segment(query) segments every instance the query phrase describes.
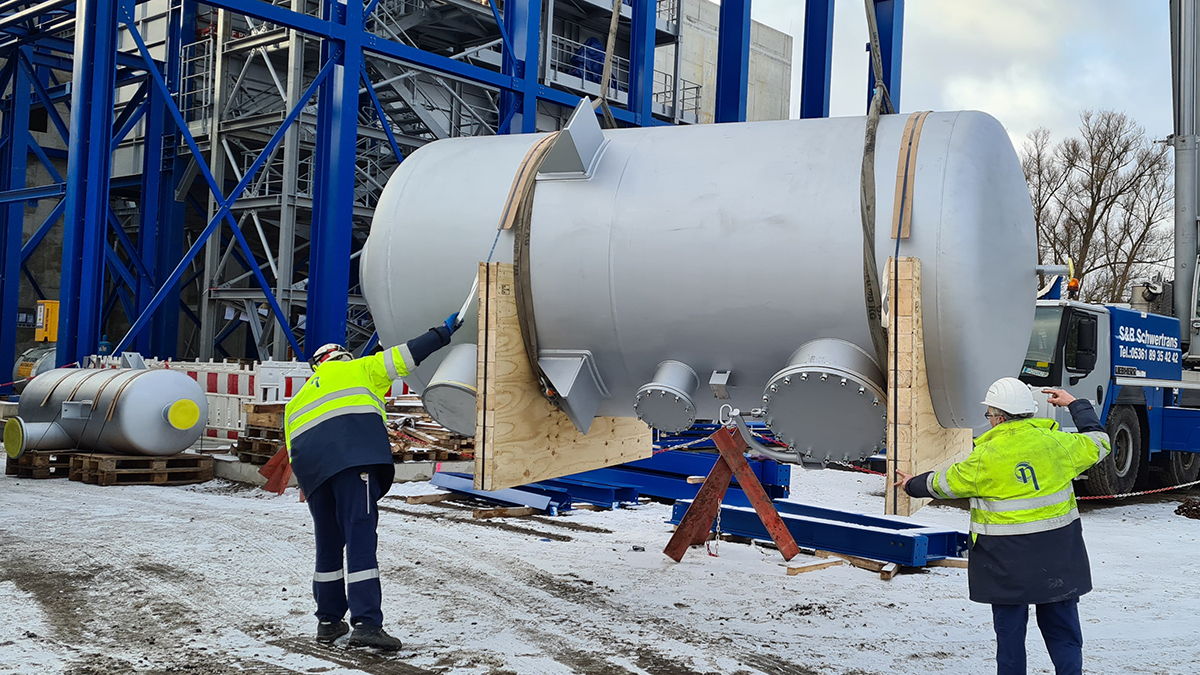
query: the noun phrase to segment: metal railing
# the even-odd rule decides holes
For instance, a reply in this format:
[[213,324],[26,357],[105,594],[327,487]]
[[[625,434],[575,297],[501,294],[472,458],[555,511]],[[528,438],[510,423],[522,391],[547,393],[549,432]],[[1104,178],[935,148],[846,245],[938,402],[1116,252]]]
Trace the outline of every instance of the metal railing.
[[655,70],[654,75],[654,85],[653,99],[655,103],[663,106],[666,113],[673,118],[689,121],[689,118],[698,117],[700,107],[701,85],[681,78],[678,94],[678,101],[676,101],[675,78],[671,73]]
[[[587,88],[585,83],[590,82],[595,84],[598,90],[602,76],[605,54],[604,45],[596,46],[600,41],[593,38],[593,44],[580,43],[557,35],[552,35],[549,53],[549,67],[558,73],[580,78],[580,88]],[[607,97],[611,100],[617,100],[620,93],[628,90],[630,64],[628,59],[614,55],[611,80]]]
[[670,23],[675,21],[679,10],[679,0],[658,0],[657,11],[658,18]]

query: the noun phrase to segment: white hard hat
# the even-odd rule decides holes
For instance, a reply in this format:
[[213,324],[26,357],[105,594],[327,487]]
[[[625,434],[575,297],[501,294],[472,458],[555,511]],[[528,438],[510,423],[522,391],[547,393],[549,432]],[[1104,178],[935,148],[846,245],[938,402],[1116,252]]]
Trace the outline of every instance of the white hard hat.
[[323,363],[330,360],[349,361],[353,359],[353,355],[343,346],[337,343],[329,343],[317,349],[310,360],[310,365],[314,368]]
[[1029,387],[1015,377],[1005,377],[994,382],[989,388],[983,404],[1014,415],[1030,414],[1038,412],[1038,406]]

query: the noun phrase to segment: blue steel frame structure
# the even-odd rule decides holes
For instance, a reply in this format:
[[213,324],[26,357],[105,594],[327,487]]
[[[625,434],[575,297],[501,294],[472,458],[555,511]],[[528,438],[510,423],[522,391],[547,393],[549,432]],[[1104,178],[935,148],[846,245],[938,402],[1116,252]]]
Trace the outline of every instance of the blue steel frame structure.
[[[834,0],[805,0],[805,22],[803,30],[801,92],[799,118],[820,118],[829,116],[833,48]],[[879,32],[884,79],[894,107],[899,111],[903,41],[904,0],[873,0]],[[868,64],[868,77],[866,107],[869,108],[875,80]]]
[[[0,0],[0,93],[11,92],[3,102],[0,165],[0,383],[14,366],[19,279],[25,262],[58,220],[63,219],[63,265],[57,364],[75,364],[98,350],[103,320],[119,300],[134,325],[114,347],[114,354],[129,349],[161,357],[175,356],[180,310],[194,322],[197,317],[179,298],[184,273],[210,237],[228,226],[296,356],[305,355],[230,210],[306,106],[316,96],[318,107],[317,153],[320,170],[314,199],[305,342],[310,345],[344,341],[346,333],[359,86],[364,86],[377,113],[382,113],[377,94],[365,71],[365,57],[376,54],[440,74],[501,90],[501,132],[534,132],[539,101],[574,108],[579,97],[542,84],[538,78],[544,0],[509,0],[492,6],[503,41],[503,68],[498,72],[395,42],[366,31],[365,24],[380,0],[322,0],[322,17],[300,13],[262,0],[207,0],[204,4],[301,32],[322,41],[320,71],[257,158],[227,194],[216,181],[177,104],[183,66],[179,57],[186,31],[195,26],[196,0],[172,3],[165,62],[156,61],[137,27],[137,0]],[[725,0],[721,6],[716,106],[718,123],[745,120],[751,0]],[[620,124],[645,126],[665,123],[652,116],[656,0],[634,0],[628,107],[611,111]],[[809,9],[827,7],[824,33],[806,26],[802,110],[828,110],[833,0],[807,0]],[[183,251],[184,209],[189,204],[204,214],[187,191],[188,168],[180,146],[184,144],[220,208],[188,249]],[[897,101],[903,0],[877,0],[885,46],[884,63],[893,97]],[[140,123],[144,123],[144,168],[140,183],[116,185],[111,176],[112,151]],[[28,131],[31,110],[44,114],[67,146],[67,176],[62,178],[49,158],[64,158],[63,152],[41,147]],[[137,240],[131,240],[108,205],[113,189],[141,191]],[[62,200],[27,241],[22,241],[25,203],[58,197]],[[27,153],[36,155],[55,182],[27,188]],[[134,96],[115,109],[115,88],[138,83]],[[70,98],[69,129],[54,105]],[[138,47],[136,53],[119,50],[120,30]],[[72,25],[84,26],[70,42],[56,34]],[[54,71],[72,71],[71,83],[55,82]],[[403,160],[389,126],[384,124],[393,151]],[[110,243],[110,229],[124,253],[124,259]],[[105,297],[106,271],[114,289]]]

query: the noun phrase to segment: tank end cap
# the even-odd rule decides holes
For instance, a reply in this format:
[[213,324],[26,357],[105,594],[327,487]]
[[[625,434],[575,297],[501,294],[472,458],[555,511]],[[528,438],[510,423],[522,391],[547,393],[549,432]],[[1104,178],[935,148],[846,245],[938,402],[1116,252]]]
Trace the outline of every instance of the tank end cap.
[[165,408],[163,412],[164,419],[175,429],[183,431],[193,428],[199,420],[200,410],[196,402],[190,399],[179,399]]
[[3,438],[6,453],[10,459],[16,459],[22,456],[25,450],[25,431],[24,424],[20,417],[14,417],[8,419],[5,424]]

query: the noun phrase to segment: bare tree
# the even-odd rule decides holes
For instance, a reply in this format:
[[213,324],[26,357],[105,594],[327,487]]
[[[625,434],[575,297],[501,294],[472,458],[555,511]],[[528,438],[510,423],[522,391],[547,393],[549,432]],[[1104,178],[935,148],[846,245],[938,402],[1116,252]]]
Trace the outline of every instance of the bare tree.
[[1148,140],[1144,130],[1122,112],[1083,111],[1078,135],[1052,145],[1049,131],[1042,127],[1030,133],[1020,156],[1030,190],[1037,227],[1039,260],[1046,263],[1064,263],[1069,256],[1075,265],[1083,299],[1095,302],[1120,302],[1127,301],[1131,282],[1147,276],[1171,262],[1173,178],[1169,147]]

